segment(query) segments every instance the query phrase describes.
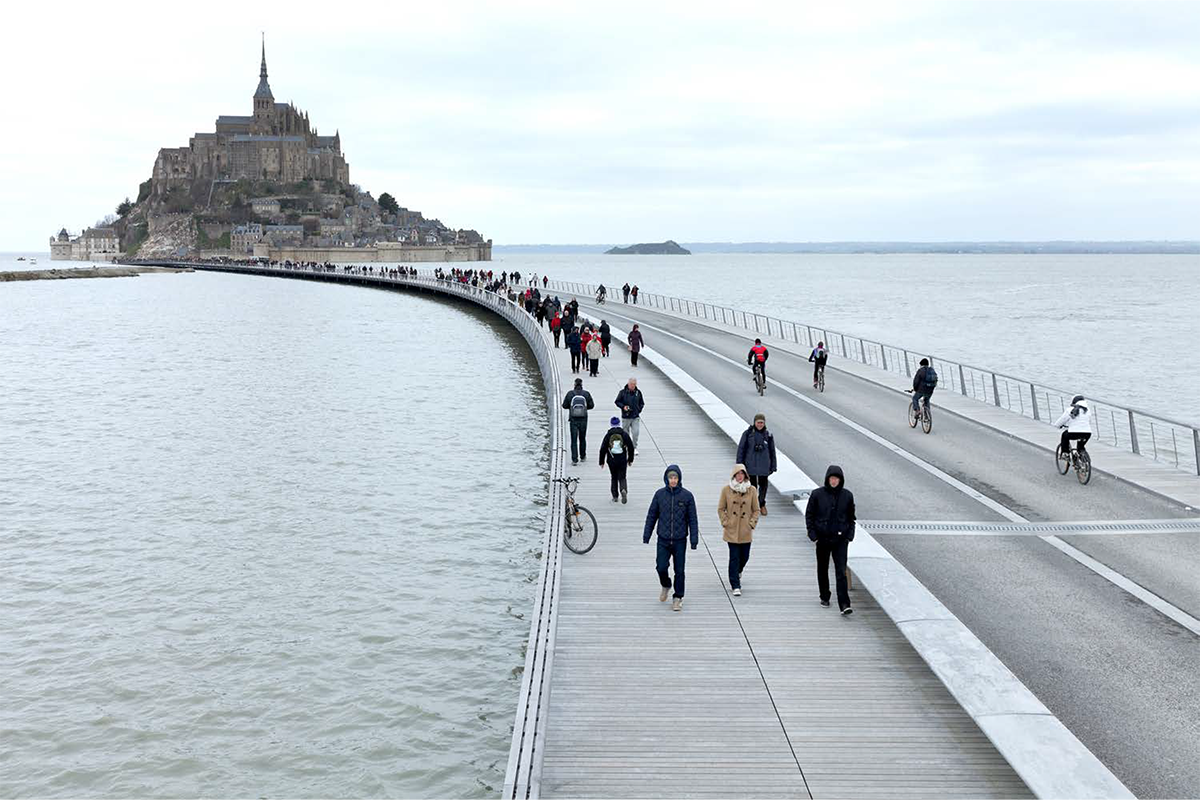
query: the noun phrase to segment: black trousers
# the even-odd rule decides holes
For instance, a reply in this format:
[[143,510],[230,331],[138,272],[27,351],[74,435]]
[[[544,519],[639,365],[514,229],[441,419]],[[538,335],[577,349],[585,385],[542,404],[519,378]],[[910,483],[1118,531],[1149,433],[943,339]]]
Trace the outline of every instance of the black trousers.
[[1065,453],[1070,447],[1070,442],[1074,440],[1079,442],[1077,449],[1081,450],[1085,449],[1086,442],[1091,439],[1091,433],[1074,433],[1064,430],[1061,439],[1060,445]]
[[814,361],[814,366],[813,381],[815,385],[818,382],[819,374],[824,365]]
[[[669,540],[658,538],[657,542],[656,567],[660,580],[660,585],[665,588],[674,588],[673,597],[678,598],[683,598],[685,589],[685,567],[688,538]],[[668,567],[671,560],[674,560],[674,580],[673,584],[668,572]]]
[[740,589],[740,575],[749,559],[751,547],[751,542],[741,543],[727,542],[729,553],[728,569],[729,573],[729,581],[731,589]]
[[590,376],[598,376],[599,363],[599,359],[590,359]]
[[816,545],[818,586],[821,600],[828,601],[831,595],[829,586],[828,569],[831,554],[834,564],[837,597],[839,610],[851,606],[848,591],[848,581],[846,575],[848,548],[848,541],[843,537],[839,537],[836,541],[830,542],[818,541]]
[[610,458],[607,461],[610,477],[610,482],[611,496],[616,500],[619,496],[619,492],[623,491],[627,491],[627,461],[623,458],[618,460]]
[[578,372],[580,367],[581,355],[579,352],[571,351],[571,368],[572,372]]
[[586,458],[586,449],[587,417],[569,418],[570,445],[571,449],[572,460],[576,461],[582,458]]
[[768,486],[768,475],[749,475],[748,479],[752,486],[756,487],[758,495],[758,500],[761,508],[766,506],[766,498]]
[[561,345],[559,345],[561,333],[561,328],[554,328],[553,331],[554,347],[557,348]]
[[638,363],[639,352],[631,350],[631,362],[632,366],[637,367]]

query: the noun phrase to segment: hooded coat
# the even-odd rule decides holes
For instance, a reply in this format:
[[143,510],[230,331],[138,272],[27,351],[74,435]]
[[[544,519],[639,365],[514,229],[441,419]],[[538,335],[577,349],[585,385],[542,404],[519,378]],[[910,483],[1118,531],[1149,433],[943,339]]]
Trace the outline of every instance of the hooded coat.
[[581,338],[577,329],[572,328],[567,334],[565,341],[566,345],[572,354],[579,354],[581,349]]
[[[618,426],[610,428],[601,441],[599,449],[599,463],[602,467],[607,463],[610,467],[614,465],[619,467],[631,465],[634,459],[635,449],[631,437],[623,428]],[[618,455],[612,453],[612,441],[614,437],[620,440],[622,453]]]
[[766,427],[760,431],[752,425],[742,434],[737,451],[737,462],[745,465],[748,475],[759,476],[764,476],[772,474],[777,470],[777,461],[775,443],[773,436]]
[[[830,543],[842,540],[849,542],[854,540],[856,518],[853,494],[845,487],[845,481],[842,469],[836,465],[832,465],[828,468],[823,486],[815,489],[810,496],[805,515],[808,536],[812,541]],[[841,479],[838,488],[831,487],[830,478],[836,475]]]
[[1069,433],[1091,433],[1090,410],[1085,399],[1065,410],[1055,423],[1055,427],[1066,427]]
[[[657,534],[660,540],[673,541],[690,538],[691,548],[695,550],[698,546],[698,516],[693,494],[683,486],[681,469],[673,464],[668,466],[663,475],[664,487],[657,490],[651,501],[644,528],[643,537],[644,543],[648,543],[657,525]],[[672,470],[679,475],[679,480],[675,489],[669,488],[668,475]]]
[[602,346],[600,336],[593,336],[588,342],[586,346],[586,352],[589,358],[589,359],[596,360],[600,359],[602,355]]
[[[753,531],[759,519],[759,505],[757,488],[751,484],[745,492],[737,492],[728,482],[722,489],[718,505],[717,513],[723,529],[723,538],[726,542],[742,544],[751,542]],[[730,479],[740,471],[744,471],[745,467],[739,463],[734,466]]]

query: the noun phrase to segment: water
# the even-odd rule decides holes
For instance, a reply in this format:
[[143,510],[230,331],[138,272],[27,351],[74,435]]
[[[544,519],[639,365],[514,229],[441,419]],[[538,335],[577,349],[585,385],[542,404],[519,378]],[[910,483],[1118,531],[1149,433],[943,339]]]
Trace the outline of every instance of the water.
[[536,577],[545,493],[546,415],[536,364],[515,331],[481,312],[403,294],[276,279],[201,273],[83,281],[0,283],[0,353],[5,389],[0,418],[4,489],[0,496],[0,797],[232,796],[494,796],[502,784]]
[[702,254],[683,257],[515,254],[500,255],[492,268],[544,274],[557,279],[621,286],[628,281],[647,291],[705,301],[874,339],[1119,403],[1200,425],[1200,263],[1199,255],[922,255]]

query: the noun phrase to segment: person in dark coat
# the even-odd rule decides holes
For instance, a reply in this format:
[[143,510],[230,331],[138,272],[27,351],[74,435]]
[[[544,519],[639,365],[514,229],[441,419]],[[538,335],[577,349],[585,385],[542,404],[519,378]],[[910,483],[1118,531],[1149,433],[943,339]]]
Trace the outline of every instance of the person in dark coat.
[[626,386],[621,389],[615,399],[615,405],[621,410],[622,426],[630,435],[636,449],[639,440],[640,426],[640,417],[645,405],[644,397],[637,385],[637,379],[630,377],[627,382]]
[[627,337],[630,350],[632,366],[637,367],[639,356],[641,350],[644,345],[644,340],[638,325],[634,324],[631,331]]
[[594,408],[594,402],[591,394],[583,389],[583,382],[581,378],[575,378],[574,388],[566,394],[562,402],[562,408],[568,410],[572,464],[577,464],[581,458],[586,459],[586,437],[588,418],[588,411]]
[[922,358],[919,363],[919,369],[913,377],[912,386],[912,407],[914,411],[919,411],[920,398],[924,397],[927,405],[931,407],[931,399],[938,382],[938,376],[935,369],[931,365],[928,358]]
[[611,329],[606,320],[601,320],[599,330],[602,348],[602,356],[608,357],[612,338]]
[[618,502],[618,492],[620,503],[627,503],[628,488],[627,483],[627,467],[633,462],[635,450],[632,440],[626,431],[622,428],[618,417],[611,417],[610,428],[601,441],[599,451],[601,470],[607,463],[611,478],[611,494],[613,502]]
[[622,288],[624,303],[628,304],[631,289],[630,285],[627,281]]
[[844,487],[844,475],[840,466],[830,465],[827,470],[823,487],[816,488],[810,496],[805,515],[808,536],[816,545],[818,583],[821,605],[828,607],[830,603],[830,591],[828,577],[828,566],[831,554],[834,562],[837,595],[839,607],[844,616],[852,613],[846,576],[848,545],[854,539],[856,518],[853,494]]
[[736,462],[745,465],[750,482],[756,488],[761,515],[767,515],[766,498],[769,476],[777,470],[777,461],[774,437],[766,428],[765,416],[760,413],[755,415],[753,424],[742,435],[738,445]]
[[573,327],[568,329],[565,341],[566,345],[570,352],[571,356],[571,372],[578,373],[580,368],[581,352],[581,338],[579,330]]
[[[698,517],[695,501],[691,492],[683,487],[681,471],[678,465],[672,464],[664,472],[664,487],[657,490],[650,504],[643,532],[643,543],[649,543],[651,535],[657,530],[657,546],[656,567],[661,584],[660,602],[665,602],[670,591],[674,588],[672,611],[681,611],[685,590],[685,565],[687,545],[690,537],[691,550],[698,548]],[[668,574],[668,566],[674,561],[674,584]]]

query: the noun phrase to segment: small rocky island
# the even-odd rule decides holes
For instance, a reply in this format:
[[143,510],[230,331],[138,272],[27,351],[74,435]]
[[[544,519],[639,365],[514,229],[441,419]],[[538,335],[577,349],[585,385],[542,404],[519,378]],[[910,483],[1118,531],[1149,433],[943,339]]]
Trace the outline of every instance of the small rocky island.
[[627,247],[613,247],[605,252],[606,254],[631,255],[691,255],[690,251],[682,247],[672,239],[661,243],[642,243],[631,245]]

